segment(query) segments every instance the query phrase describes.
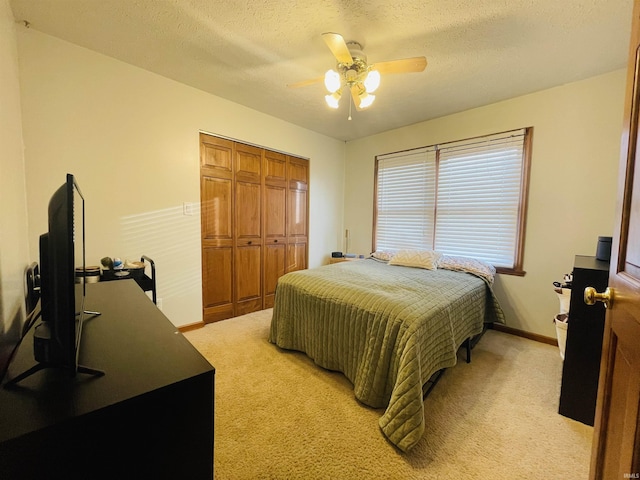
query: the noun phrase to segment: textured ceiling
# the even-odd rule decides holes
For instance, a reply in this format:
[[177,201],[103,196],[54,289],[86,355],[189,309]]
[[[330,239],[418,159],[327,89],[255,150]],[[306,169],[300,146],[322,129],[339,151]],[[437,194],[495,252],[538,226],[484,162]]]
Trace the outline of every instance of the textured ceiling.
[[[350,140],[612,71],[625,66],[630,30],[632,0],[281,0],[10,0],[16,22],[27,21],[38,30],[337,139]],[[373,107],[353,114],[349,122],[349,104],[344,97],[338,110],[329,109],[325,104],[323,83],[296,89],[287,88],[287,84],[321,76],[336,63],[320,35],[325,32],[336,32],[361,43],[370,63],[424,55],[429,62],[425,72],[384,76]]]

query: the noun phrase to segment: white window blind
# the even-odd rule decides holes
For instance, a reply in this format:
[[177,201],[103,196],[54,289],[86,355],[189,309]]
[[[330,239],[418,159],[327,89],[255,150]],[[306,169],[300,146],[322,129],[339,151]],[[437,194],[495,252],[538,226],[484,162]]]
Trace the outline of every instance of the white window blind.
[[516,260],[523,186],[525,129],[426,148],[419,150],[379,156],[377,160],[377,200],[375,248],[379,250],[394,250],[406,248],[434,249],[447,254],[466,256],[481,259],[498,267],[513,268]]
[[378,161],[377,186],[376,248],[382,250],[413,249],[425,248],[425,241],[433,238],[434,224],[434,212],[436,195],[436,153],[434,148],[426,148],[395,155],[388,155]]

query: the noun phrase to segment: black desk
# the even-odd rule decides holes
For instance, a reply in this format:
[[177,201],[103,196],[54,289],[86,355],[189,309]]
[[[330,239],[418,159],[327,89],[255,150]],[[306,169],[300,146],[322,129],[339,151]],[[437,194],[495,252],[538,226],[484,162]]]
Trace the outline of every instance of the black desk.
[[[0,388],[0,476],[7,479],[46,478],[170,478],[213,479],[213,437],[214,369],[176,329],[132,280],[88,284],[85,309],[103,312],[84,324],[79,363],[107,372],[101,377],[79,374],[74,379],[58,369],[45,369],[25,379],[10,389]],[[32,331],[23,342],[6,376],[5,381],[34,365]]]
[[574,264],[568,327],[559,406],[559,413],[588,425],[594,426],[595,411],[598,387],[605,317],[605,309],[602,303],[589,306],[584,301],[584,289],[589,286],[594,287],[598,292],[602,292],[607,288],[609,273],[609,262],[604,262],[589,256],[576,256]]

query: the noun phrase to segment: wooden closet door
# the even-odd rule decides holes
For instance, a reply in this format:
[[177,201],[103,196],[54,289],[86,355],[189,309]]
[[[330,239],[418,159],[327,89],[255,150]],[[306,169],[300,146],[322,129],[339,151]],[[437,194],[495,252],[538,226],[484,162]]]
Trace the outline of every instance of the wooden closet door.
[[309,182],[309,160],[288,156],[287,163],[288,191],[287,196],[287,244],[286,271],[289,272],[308,268],[308,204]]
[[230,318],[273,306],[278,279],[287,272],[308,268],[308,207],[309,161],[260,148],[205,134],[200,134],[200,163],[202,242],[203,320],[209,322]]
[[262,292],[262,250],[263,246],[262,229],[262,160],[263,150],[256,147],[236,143],[234,160],[235,176],[235,272],[235,315],[237,316],[263,309]]
[[277,152],[265,151],[264,164],[265,182],[263,207],[264,205],[264,240],[263,285],[264,309],[273,307],[277,282],[279,277],[285,273],[286,247],[287,184],[286,179],[286,155]]
[[207,323],[233,316],[234,307],[233,278],[233,174],[232,166],[233,156],[233,142],[201,134],[200,139],[200,163],[202,270],[203,321]]

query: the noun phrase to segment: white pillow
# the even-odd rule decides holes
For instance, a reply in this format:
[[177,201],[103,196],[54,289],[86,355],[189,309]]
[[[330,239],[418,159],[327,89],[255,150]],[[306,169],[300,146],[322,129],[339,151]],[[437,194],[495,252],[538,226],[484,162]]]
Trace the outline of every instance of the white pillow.
[[379,250],[381,251],[376,251],[371,254],[371,256],[375,259],[388,262],[393,256],[395,254],[392,252],[385,251]]
[[492,265],[480,260],[466,257],[443,255],[438,264],[438,268],[456,271],[460,271],[470,273],[486,280],[492,286],[496,272],[496,268]]
[[437,269],[438,261],[442,255],[441,253],[431,250],[400,250],[389,260],[389,265],[396,265],[413,267],[433,270]]

